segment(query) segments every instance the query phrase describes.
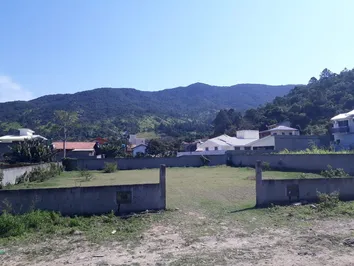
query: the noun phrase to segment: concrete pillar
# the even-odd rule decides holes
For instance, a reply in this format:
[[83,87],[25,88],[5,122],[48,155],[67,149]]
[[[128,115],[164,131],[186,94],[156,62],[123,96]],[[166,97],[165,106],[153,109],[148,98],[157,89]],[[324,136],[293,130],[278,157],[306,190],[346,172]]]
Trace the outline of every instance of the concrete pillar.
[[161,166],[160,164],[160,169],[159,182],[160,186],[161,200],[163,203],[163,209],[166,209],[166,165],[162,164]]
[[260,206],[261,205],[262,191],[262,187],[261,189],[262,183],[262,162],[258,160],[257,159],[255,167],[256,181],[256,206]]

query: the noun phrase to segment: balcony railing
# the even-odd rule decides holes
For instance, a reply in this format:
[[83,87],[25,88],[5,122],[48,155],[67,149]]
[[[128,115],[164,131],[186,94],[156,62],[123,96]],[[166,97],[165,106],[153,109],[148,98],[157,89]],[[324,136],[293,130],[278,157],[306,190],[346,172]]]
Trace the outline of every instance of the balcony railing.
[[333,133],[348,133],[349,131],[349,126],[342,126],[340,127],[332,128],[331,131]]

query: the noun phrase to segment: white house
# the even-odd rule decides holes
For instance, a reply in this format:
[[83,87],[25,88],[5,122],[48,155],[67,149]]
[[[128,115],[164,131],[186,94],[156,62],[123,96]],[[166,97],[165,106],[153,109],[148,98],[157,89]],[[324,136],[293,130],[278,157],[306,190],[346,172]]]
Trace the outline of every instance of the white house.
[[275,137],[274,135],[270,135],[265,137],[264,137],[247,144],[248,149],[253,150],[274,150],[275,148]]
[[351,111],[347,113],[343,113],[331,118],[331,123],[332,121],[333,125],[331,132],[333,136],[335,144],[336,144],[337,148],[342,149],[350,149],[354,148],[354,110]]
[[129,138],[129,143],[132,145],[137,145],[135,146],[142,144],[146,145],[146,139],[144,138],[139,138],[135,135],[130,135]]
[[197,145],[197,151],[201,152],[206,151],[215,151],[238,150],[244,150],[246,145],[258,139],[259,137],[259,131],[257,130],[243,130],[241,131],[237,131],[236,137],[231,137],[225,134],[208,140],[204,142]]
[[293,128],[286,126],[282,125],[278,125],[273,128],[270,128],[267,130],[259,132],[260,138],[263,138],[268,136],[281,135],[300,135],[299,130],[295,128]]
[[21,142],[22,141],[34,139],[39,139],[48,140],[44,137],[39,135],[35,135],[33,130],[25,128],[21,128],[20,130],[19,128],[19,135],[7,135],[0,137],[0,142],[3,143]]
[[143,154],[147,153],[146,152],[147,145],[144,144],[140,144],[132,148],[133,157],[136,157],[139,153]]

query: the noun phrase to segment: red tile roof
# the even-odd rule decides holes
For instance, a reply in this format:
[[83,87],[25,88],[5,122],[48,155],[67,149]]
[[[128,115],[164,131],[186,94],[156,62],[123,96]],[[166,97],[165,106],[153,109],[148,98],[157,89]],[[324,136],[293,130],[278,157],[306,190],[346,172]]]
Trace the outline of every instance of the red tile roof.
[[[67,150],[82,149],[93,149],[95,142],[66,142],[66,148]],[[59,150],[62,150],[63,148],[63,142],[53,142],[54,147]]]

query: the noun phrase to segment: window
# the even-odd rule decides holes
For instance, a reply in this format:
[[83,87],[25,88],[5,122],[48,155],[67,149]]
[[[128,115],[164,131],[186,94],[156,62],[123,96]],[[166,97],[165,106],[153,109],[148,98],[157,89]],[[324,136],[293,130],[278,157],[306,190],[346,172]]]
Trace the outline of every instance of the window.
[[343,120],[345,121],[338,121],[338,126],[341,127],[347,127],[348,125],[348,120]]
[[206,146],[205,151],[209,151],[209,148],[207,147]]
[[272,135],[275,136],[273,135],[277,135],[277,133],[273,133]]
[[285,132],[282,132],[282,135],[285,135]]
[[215,145],[214,150],[218,150],[218,147],[216,146]]
[[234,150],[240,150],[240,147],[236,147],[235,145]]
[[245,150],[251,150],[251,147],[245,147]]
[[289,135],[293,135],[292,131],[291,133],[290,131]]

